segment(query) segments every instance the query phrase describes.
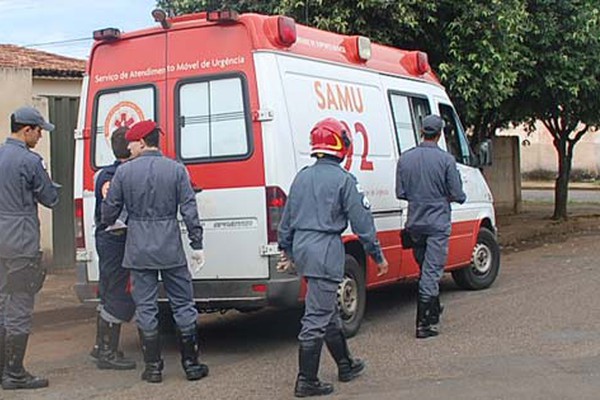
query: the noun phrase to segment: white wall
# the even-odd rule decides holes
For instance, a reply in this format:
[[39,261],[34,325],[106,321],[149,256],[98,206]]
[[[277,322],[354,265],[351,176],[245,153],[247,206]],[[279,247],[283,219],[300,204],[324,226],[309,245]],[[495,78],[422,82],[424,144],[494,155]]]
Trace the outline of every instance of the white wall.
[[[529,136],[523,127],[518,127],[514,129],[502,130],[498,135],[507,136],[519,136],[521,145],[521,172],[528,172],[539,169],[553,171],[558,171],[557,153],[552,142],[552,137],[542,123],[536,123],[536,131]],[[600,175],[600,132],[594,131],[589,131],[576,145],[573,160],[573,169],[578,169],[588,171],[596,175]]]
[[79,97],[80,95],[82,79],[68,79],[46,78],[34,77],[32,91],[33,96],[56,96],[75,97]]

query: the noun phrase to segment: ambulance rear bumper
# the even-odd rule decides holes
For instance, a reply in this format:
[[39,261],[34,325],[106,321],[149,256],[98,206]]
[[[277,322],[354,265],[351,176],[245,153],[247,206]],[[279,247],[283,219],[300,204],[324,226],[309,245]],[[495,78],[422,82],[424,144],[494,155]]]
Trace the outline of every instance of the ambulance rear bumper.
[[[300,279],[297,275],[282,274],[275,272],[270,279],[220,280],[193,280],[194,299],[200,310],[236,309],[243,310],[251,310],[270,306],[280,308],[287,308],[296,306],[300,304],[299,298],[301,283]],[[84,303],[98,303],[98,281],[88,281],[87,272],[87,264],[78,262],[77,269],[77,282],[75,286],[75,291],[80,301]],[[168,301],[162,282],[159,285],[159,301]]]

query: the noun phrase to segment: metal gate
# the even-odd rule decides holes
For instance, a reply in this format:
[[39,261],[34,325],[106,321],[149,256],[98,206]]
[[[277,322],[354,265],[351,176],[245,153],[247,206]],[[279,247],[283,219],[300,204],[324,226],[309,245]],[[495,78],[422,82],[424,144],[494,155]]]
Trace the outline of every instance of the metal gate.
[[48,97],[49,118],[56,127],[55,131],[50,135],[51,143],[51,172],[53,180],[62,185],[59,196],[59,203],[53,210],[52,224],[53,238],[53,267],[58,268],[67,268],[75,266],[74,217],[73,185],[74,179],[74,132],[77,122],[79,98],[73,97]]

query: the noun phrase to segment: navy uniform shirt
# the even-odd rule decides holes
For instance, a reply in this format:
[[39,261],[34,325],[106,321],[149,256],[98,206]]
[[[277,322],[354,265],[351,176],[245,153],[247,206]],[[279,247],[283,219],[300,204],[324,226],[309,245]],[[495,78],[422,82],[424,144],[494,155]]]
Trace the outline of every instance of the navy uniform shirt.
[[383,260],[383,254],[376,236],[376,232],[368,201],[358,187],[358,183],[355,177],[340,166],[335,160],[323,158],[317,160],[314,164],[301,170],[293,181],[278,230],[278,246],[289,255],[302,275],[314,278],[323,278],[339,282],[343,279],[345,259],[345,251],[341,235],[346,230],[349,220],[353,232],[357,235],[368,253],[380,264]]
[[429,234],[442,232],[449,234],[451,229],[451,202],[464,203],[466,199],[459,173],[453,156],[438,147],[436,143],[424,141],[418,146],[409,150],[402,154],[398,161],[396,176],[396,198],[408,201],[408,214],[406,227],[410,232]]
[[199,218],[195,196],[187,171],[183,165],[163,156],[160,151],[146,151],[136,158],[125,163],[118,168],[111,182],[107,197],[103,201],[101,209],[101,220],[103,224],[114,225],[124,205],[128,212],[128,231],[123,266],[127,268],[142,269],[164,269],[185,266],[187,262],[182,245],[181,233],[177,217],[179,211],[187,228],[188,235],[192,249],[202,249],[203,230]]
[[57,185],[52,182],[46,170],[42,157],[38,154],[29,150],[24,142],[13,138],[8,138],[0,148],[0,258],[37,257],[40,250],[40,224],[38,216],[38,203],[50,208],[55,206],[58,202],[58,196]]

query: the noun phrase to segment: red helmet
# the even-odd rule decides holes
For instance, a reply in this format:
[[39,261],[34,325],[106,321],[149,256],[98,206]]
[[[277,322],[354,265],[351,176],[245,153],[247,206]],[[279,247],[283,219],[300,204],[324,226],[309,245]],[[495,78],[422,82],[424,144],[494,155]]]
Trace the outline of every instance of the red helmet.
[[310,136],[311,150],[311,157],[319,153],[331,155],[341,159],[345,158],[351,145],[351,141],[343,124],[335,118],[327,118],[316,123],[314,127],[312,128]]

